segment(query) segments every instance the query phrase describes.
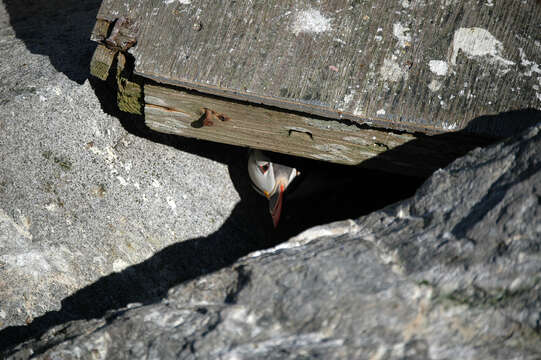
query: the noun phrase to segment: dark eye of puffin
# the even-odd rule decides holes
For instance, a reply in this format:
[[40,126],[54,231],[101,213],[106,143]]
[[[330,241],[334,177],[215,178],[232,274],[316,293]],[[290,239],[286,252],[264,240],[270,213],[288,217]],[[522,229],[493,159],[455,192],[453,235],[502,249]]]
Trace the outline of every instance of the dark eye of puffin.
[[259,165],[259,168],[262,173],[263,174],[264,174],[268,171],[269,167],[269,163],[267,163],[263,165]]

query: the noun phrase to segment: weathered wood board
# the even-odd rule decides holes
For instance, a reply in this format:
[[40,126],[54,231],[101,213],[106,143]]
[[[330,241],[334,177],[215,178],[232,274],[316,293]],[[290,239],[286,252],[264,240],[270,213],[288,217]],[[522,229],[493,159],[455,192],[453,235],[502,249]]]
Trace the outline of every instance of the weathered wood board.
[[491,140],[475,137],[469,137],[421,136],[404,132],[387,131],[368,127],[353,123],[347,124],[334,120],[319,118],[272,108],[228,100],[220,97],[205,95],[192,91],[149,84],[144,86],[145,100],[145,123],[153,130],[189,137],[272,151],[348,165],[360,165],[413,176],[427,176],[451,160],[477,146],[487,144]]
[[[232,98],[339,119],[348,119],[358,123],[411,132],[436,133],[468,129],[468,123],[477,117],[522,109],[541,109],[541,2],[537,0],[506,1],[480,0],[333,0],[309,1],[243,0],[231,1],[195,0],[104,0],[97,17],[108,22],[123,17],[133,20],[138,28],[137,45],[128,51],[135,57],[135,73],[153,80]],[[498,125],[490,127],[489,135],[498,135]],[[486,133],[485,129],[477,127],[471,131]]]
[[356,124],[346,125],[333,121],[320,119],[227,100],[222,98],[205,96],[185,90],[172,90],[162,86],[145,85],[145,122],[151,128],[158,131],[231,144],[287,153],[350,165],[354,165],[390,149],[415,139],[414,135],[405,133],[401,134],[372,129],[360,128]]

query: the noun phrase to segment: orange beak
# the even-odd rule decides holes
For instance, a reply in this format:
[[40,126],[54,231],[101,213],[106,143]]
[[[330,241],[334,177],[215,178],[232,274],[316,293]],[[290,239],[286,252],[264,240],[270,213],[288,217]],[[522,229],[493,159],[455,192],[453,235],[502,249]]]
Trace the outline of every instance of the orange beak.
[[279,221],[282,210],[284,187],[283,183],[282,185],[281,183],[279,190],[275,194],[270,197],[269,198],[269,207],[273,222],[274,227],[275,229],[278,225]]

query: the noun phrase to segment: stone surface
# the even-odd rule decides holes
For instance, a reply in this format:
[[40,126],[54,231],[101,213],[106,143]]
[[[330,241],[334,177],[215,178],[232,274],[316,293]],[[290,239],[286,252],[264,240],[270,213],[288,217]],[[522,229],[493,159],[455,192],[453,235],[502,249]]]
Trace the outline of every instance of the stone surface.
[[477,149],[434,174],[411,198],[361,218],[313,228],[274,248],[251,253],[230,267],[173,287],[163,301],[145,306],[135,304],[98,319],[61,324],[42,336],[18,347],[8,358],[25,358],[32,355],[45,359],[127,359],[144,358],[175,359],[298,359],[303,358],[350,359],[538,359],[541,355],[541,157],[541,125],[519,136],[487,149]]
[[[88,40],[101,0],[2,0],[0,4],[0,351],[66,321],[102,317],[108,310],[121,308],[131,303],[154,303],[165,297],[172,286],[230,265],[239,258],[255,250],[271,246],[314,225],[361,215],[414,191],[419,181],[386,176],[390,184],[403,183],[400,187],[389,187],[386,181],[365,171],[340,173],[336,167],[319,170],[320,190],[329,186],[330,173],[338,172],[339,188],[324,197],[303,185],[287,200],[279,229],[273,230],[267,200],[253,192],[246,174],[246,149],[159,134],[144,127],[143,119],[123,115],[109,106],[114,100],[97,81],[89,79],[89,63],[95,44]],[[361,178],[366,187],[350,194],[347,183],[359,183]],[[305,163],[298,167],[306,179],[310,172]],[[386,196],[372,197],[380,188],[385,188]]]
[[[99,2],[58,2],[45,6],[9,1],[0,5],[0,308],[0,329],[10,325],[24,324],[48,311],[60,308],[61,300],[76,290],[104,275],[120,271],[132,264],[141,262],[166,246],[177,242],[208,235],[220,228],[240,199],[230,178],[227,163],[228,157],[239,156],[238,152],[210,158],[179,150],[184,144],[149,139],[137,135],[117,119],[104,113],[89,81],[81,78],[88,75],[88,62],[94,46],[88,38]],[[67,55],[64,42],[77,43],[80,35],[62,27],[67,25],[74,26],[78,23],[86,34],[74,57],[59,65],[59,56]],[[204,144],[191,143],[191,150],[203,149]],[[55,41],[63,30],[67,38]],[[62,54],[51,55],[64,46]],[[235,239],[237,235],[230,233],[225,236]],[[63,14],[67,22],[58,23]],[[36,14],[44,7],[44,14]],[[86,62],[78,63],[86,55]]]
[[[435,358],[540,358],[540,159],[540,128],[488,150],[478,150],[435,174],[413,198],[359,219],[315,228],[273,248],[260,250],[313,225],[370,212],[417,186],[404,178],[372,176],[362,171],[363,188],[350,186],[361,182],[342,173],[329,198],[300,185],[287,199],[283,222],[277,232],[271,235],[265,200],[254,193],[246,179],[244,150],[157,134],[139,126],[135,119],[109,116],[96,84],[88,81],[88,63],[94,46],[88,39],[100,1],[61,0],[4,0],[0,5],[0,359],[5,348],[27,341],[8,351],[11,358],[26,358],[33,354],[43,358],[256,358]],[[338,168],[324,168],[319,179],[328,191],[330,174]]]

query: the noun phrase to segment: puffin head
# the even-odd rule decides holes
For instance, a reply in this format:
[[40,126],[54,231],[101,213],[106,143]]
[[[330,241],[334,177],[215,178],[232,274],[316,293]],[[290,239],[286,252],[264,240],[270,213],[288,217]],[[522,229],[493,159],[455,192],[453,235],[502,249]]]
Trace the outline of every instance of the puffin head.
[[272,162],[265,154],[258,150],[251,150],[248,162],[248,171],[254,189],[269,200],[269,208],[273,221],[274,227],[277,227],[282,209],[283,199],[283,194],[296,176],[301,174],[294,168]]

